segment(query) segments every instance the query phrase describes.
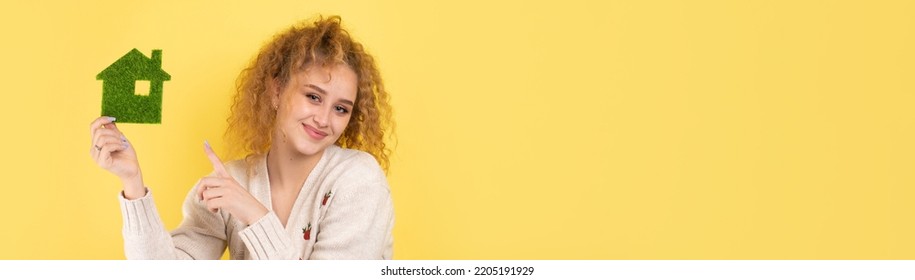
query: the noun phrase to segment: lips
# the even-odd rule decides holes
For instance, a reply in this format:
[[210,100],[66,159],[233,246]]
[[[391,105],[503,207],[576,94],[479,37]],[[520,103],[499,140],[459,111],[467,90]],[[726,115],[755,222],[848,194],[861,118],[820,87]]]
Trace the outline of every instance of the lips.
[[321,140],[327,136],[328,134],[310,126],[306,124],[302,124],[304,129],[308,135],[316,140]]

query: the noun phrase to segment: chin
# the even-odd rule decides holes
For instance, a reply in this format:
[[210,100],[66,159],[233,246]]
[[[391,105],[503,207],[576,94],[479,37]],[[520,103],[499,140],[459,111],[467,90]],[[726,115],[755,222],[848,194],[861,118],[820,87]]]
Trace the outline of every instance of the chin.
[[295,146],[295,150],[301,154],[308,156],[316,155],[321,152],[329,146],[323,143],[312,143],[304,141]]
[[303,155],[308,156],[312,156],[317,154],[324,149],[322,149],[318,147],[312,147],[302,148],[300,147],[296,149],[296,151]]

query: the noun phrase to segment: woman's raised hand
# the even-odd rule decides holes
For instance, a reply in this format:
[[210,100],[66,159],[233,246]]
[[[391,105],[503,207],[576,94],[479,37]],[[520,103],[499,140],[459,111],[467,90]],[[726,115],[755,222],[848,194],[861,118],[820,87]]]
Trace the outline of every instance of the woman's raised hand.
[[114,122],[116,118],[103,116],[94,120],[90,125],[90,131],[92,138],[92,145],[90,148],[90,154],[96,163],[102,168],[119,177],[124,185],[124,196],[128,199],[134,199],[139,198],[145,195],[145,186],[143,185],[141,172],[135,151],[128,140],[118,128]]
[[266,215],[270,211],[255,198],[232,177],[230,176],[222,162],[206,141],[204,150],[214,169],[214,174],[200,179],[196,185],[198,198],[203,202],[209,210],[215,212],[220,209],[227,211],[232,215],[247,225],[250,225]]

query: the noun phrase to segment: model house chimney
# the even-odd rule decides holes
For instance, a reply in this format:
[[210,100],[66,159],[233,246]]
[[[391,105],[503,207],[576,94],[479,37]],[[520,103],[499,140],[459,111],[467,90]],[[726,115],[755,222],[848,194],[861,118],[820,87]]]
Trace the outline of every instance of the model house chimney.
[[152,55],[151,57],[154,68],[155,69],[161,69],[162,50],[154,50],[152,51]]

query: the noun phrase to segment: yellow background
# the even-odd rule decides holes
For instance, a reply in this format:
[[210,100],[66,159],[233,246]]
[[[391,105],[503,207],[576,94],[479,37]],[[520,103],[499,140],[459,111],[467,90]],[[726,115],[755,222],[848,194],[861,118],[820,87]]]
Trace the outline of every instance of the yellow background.
[[389,177],[396,208],[395,256],[401,259],[915,259],[915,190],[915,16],[913,1],[414,1],[211,1],[79,1],[0,4],[0,75],[4,191],[0,198],[0,259],[123,259],[117,178],[96,167],[90,157],[89,123],[100,114],[102,84],[95,75],[134,47],[148,56],[152,49],[163,49],[163,69],[173,76],[164,86],[162,125],[121,124],[138,151],[146,182],[156,193],[156,203],[169,230],[181,221],[180,204],[192,185],[211,170],[201,148],[205,138],[224,152],[223,131],[236,75],[267,39],[297,21],[319,14],[342,14],[344,25],[376,55],[392,97],[399,138]]

